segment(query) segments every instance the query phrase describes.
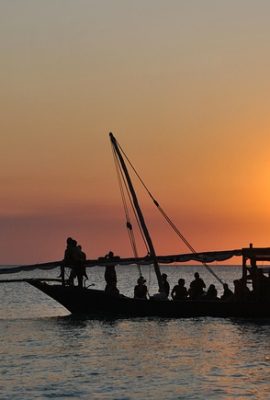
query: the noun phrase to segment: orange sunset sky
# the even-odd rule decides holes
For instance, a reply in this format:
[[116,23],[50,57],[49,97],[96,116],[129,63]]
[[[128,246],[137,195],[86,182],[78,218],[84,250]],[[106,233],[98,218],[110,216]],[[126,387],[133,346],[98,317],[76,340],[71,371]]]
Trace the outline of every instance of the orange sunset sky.
[[[1,60],[0,76],[1,128],[0,165],[0,264],[43,262],[62,259],[67,235],[76,238],[91,259],[100,256],[111,250],[123,256],[132,255],[127,234],[108,133],[112,131],[155,197],[197,251],[218,250],[246,247],[251,242],[256,246],[270,246],[270,40],[270,2],[265,0],[188,0],[95,0],[19,1],[1,0],[0,5],[0,38]],[[139,191],[140,201],[158,254],[189,252],[163,221],[149,199]]]

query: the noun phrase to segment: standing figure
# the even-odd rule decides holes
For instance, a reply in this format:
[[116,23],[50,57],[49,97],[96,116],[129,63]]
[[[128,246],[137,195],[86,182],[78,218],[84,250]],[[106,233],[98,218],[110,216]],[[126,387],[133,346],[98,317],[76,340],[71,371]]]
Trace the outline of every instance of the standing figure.
[[85,253],[81,251],[81,246],[77,246],[77,241],[71,238],[67,238],[67,247],[65,253],[64,260],[63,264],[71,269],[70,275],[67,281],[69,285],[73,286],[74,284],[74,280],[77,276],[78,286],[78,287],[82,288],[83,286],[83,279],[84,273],[86,276],[84,261],[85,263],[86,257]]
[[74,248],[75,267],[75,275],[77,276],[78,284],[79,287],[83,287],[83,278],[84,276],[87,280],[88,278],[88,277],[86,273],[86,268],[85,263],[86,259],[86,255],[82,250],[82,249],[81,245],[77,245],[75,249]]
[[168,281],[167,280],[167,274],[163,273],[161,276],[162,280],[162,284],[163,286],[164,292],[167,298],[168,298],[170,291],[170,286]]
[[121,258],[117,256],[114,256],[114,254],[111,250],[109,253],[105,255],[105,259],[108,259],[110,262],[110,264],[106,266],[104,277],[106,283],[105,292],[108,293],[115,295],[119,295],[119,291],[117,287],[117,277],[115,267],[115,261]]
[[120,294],[119,290],[116,286],[116,282],[114,281],[109,285],[107,284],[105,288],[105,293],[106,293],[112,296],[119,296]]
[[73,259],[73,254],[74,240],[70,237],[68,237],[66,241],[66,248],[64,254],[64,258],[62,262],[61,267],[60,276],[62,280],[62,283],[64,286],[65,282],[65,268],[67,267],[72,269],[73,267],[74,262]]
[[[106,266],[104,276],[105,281],[107,285],[110,285],[114,283],[116,284],[117,282],[117,277],[115,268],[115,264],[110,264]],[[114,254],[111,250],[109,253],[105,255],[105,258],[109,260],[109,261],[113,261],[115,257],[114,258]]]
[[77,246],[80,253],[81,265],[81,272],[84,278],[85,277],[87,280],[88,278],[86,271],[85,260],[86,262],[86,256],[85,252],[82,251],[82,249],[81,245],[79,245]]

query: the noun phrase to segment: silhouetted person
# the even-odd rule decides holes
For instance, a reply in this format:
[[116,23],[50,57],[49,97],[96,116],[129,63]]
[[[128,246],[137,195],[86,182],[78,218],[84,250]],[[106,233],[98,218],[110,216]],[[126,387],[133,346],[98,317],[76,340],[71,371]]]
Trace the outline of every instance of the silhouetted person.
[[86,255],[82,250],[82,249],[81,245],[77,245],[76,248],[76,250],[74,250],[75,254],[76,262],[75,272],[77,277],[79,287],[83,287],[83,278],[84,276],[87,280],[88,278],[88,277],[86,273],[86,268],[85,263],[86,259]]
[[[104,277],[107,285],[109,285],[114,282],[117,283],[117,277],[116,273],[115,266],[114,264],[110,264],[105,267],[105,270]],[[105,258],[109,260],[109,261],[113,261],[115,257],[114,258],[114,254],[111,250],[109,253],[105,255]]]
[[77,246],[80,253],[81,265],[82,275],[87,279],[88,279],[88,275],[87,277],[85,262],[86,260],[86,255],[82,250],[82,249],[81,245],[79,245]]
[[183,279],[179,279],[177,285],[175,285],[171,293],[172,298],[176,301],[179,300],[184,300],[186,299],[188,294],[187,290],[185,286],[185,280]]
[[203,298],[207,300],[217,300],[218,298],[217,294],[217,290],[214,284],[210,284],[210,285],[206,293]]
[[164,293],[167,296],[165,297],[169,297],[170,291],[170,286],[168,281],[167,280],[167,274],[163,273],[161,276],[163,289]]
[[203,296],[204,292],[204,289],[206,286],[203,280],[204,279],[201,279],[199,274],[197,271],[194,275],[194,279],[195,278],[190,284],[189,293],[190,298],[193,299],[197,299]]
[[137,281],[137,284],[134,289],[134,298],[139,299],[147,299],[147,292],[148,290],[146,285],[145,284],[146,280],[145,280],[142,275]]
[[120,293],[118,287],[117,289],[116,283],[117,282],[113,281],[111,283],[106,285],[105,289],[105,293],[113,296],[119,296]]
[[228,284],[224,283],[226,284],[223,284],[223,293],[221,297],[221,300],[228,300],[232,298],[233,294],[232,290],[229,289]]
[[83,278],[84,274],[86,275],[84,262],[85,262],[86,257],[85,253],[81,251],[81,246],[77,246],[77,241],[71,238],[68,238],[68,245],[65,254],[65,258],[67,255],[68,264],[70,265],[67,265],[71,268],[71,272],[70,275],[68,279],[68,284],[72,286],[74,285],[74,280],[77,276],[78,286],[78,287],[82,288],[83,286]]
[[256,300],[266,300],[270,298],[270,281],[269,277],[265,276],[263,273],[262,269],[258,269],[252,272],[251,275],[253,288],[254,294]]
[[73,239],[70,237],[68,237],[66,241],[66,247],[64,255],[64,258],[61,267],[61,271],[60,276],[62,280],[62,284],[65,284],[65,268],[67,267],[72,269],[74,265],[73,251],[74,245],[74,239]]
[[250,299],[251,295],[250,289],[247,287],[246,282],[242,279],[238,279],[240,280],[234,280],[234,291],[233,300],[236,300],[247,301]]

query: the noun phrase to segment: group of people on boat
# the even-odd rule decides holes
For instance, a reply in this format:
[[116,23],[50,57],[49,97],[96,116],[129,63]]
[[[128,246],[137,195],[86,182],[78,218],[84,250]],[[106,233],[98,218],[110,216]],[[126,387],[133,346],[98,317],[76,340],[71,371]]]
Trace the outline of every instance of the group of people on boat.
[[[62,280],[62,284],[65,285],[74,286],[75,277],[76,279],[77,277],[78,287],[83,288],[83,278],[88,279],[86,272],[85,262],[86,260],[86,254],[82,251],[82,247],[78,244],[76,240],[70,237],[68,237],[66,241],[66,247],[63,262],[62,261],[60,276]],[[113,251],[109,251],[102,259],[103,260],[109,261],[105,268],[104,278],[106,283],[105,290],[107,294],[115,295],[119,295],[119,290],[117,287],[117,276],[115,268],[115,264],[120,257],[114,255]],[[65,272],[66,268],[70,268],[70,274],[68,278],[69,279],[65,279]]]
[[[78,287],[83,287],[83,278],[89,279],[86,273],[85,263],[86,259],[86,255],[83,251],[81,245],[80,246],[74,238],[68,237],[66,241],[66,247],[63,262],[62,261],[60,276],[62,280],[63,285],[67,284],[73,286],[76,277],[78,282]],[[65,278],[65,270],[67,267],[70,268],[70,274],[67,280]]]
[[[200,276],[197,271],[194,275],[194,280],[190,284],[189,290],[185,285],[185,281],[182,277],[178,280],[178,284],[174,286],[170,293],[170,285],[167,279],[167,274],[163,273],[161,276],[162,290],[158,294],[152,297],[159,299],[158,298],[168,299],[170,294],[173,300],[177,301],[186,300],[188,299],[193,300],[204,299],[213,300],[217,299],[217,290],[215,285],[211,284],[205,293],[206,284]],[[134,298],[141,299],[147,299],[147,295],[148,291],[146,284],[146,280],[141,276],[138,280],[136,285],[134,289]],[[229,289],[227,287],[227,295]]]
[[[134,288],[134,298],[139,299],[147,299],[149,295],[148,294],[148,289],[146,285],[146,281],[143,276],[140,276],[137,281],[137,285]],[[167,279],[167,274],[163,273],[161,276],[163,291],[158,293],[156,296],[158,298],[168,298],[169,296],[170,291],[170,287],[169,283]]]
[[[170,286],[166,274],[162,274],[163,292],[163,298],[168,300],[169,293],[174,301],[193,300],[211,300],[236,301],[234,300],[248,301],[254,299],[254,296],[258,301],[258,292],[261,300],[270,298],[270,277],[266,277],[259,269],[256,275],[256,280],[253,276],[253,291],[247,285],[247,281],[242,278],[234,281],[234,291],[230,289],[227,283],[223,283],[223,293],[219,298],[217,289],[214,284],[210,284],[208,288],[206,288],[206,284],[200,276],[198,272],[195,272],[193,281],[192,280],[188,289],[185,285],[185,280],[182,278],[179,279],[177,285],[175,285],[170,293]],[[141,276],[138,280],[134,290],[134,298],[141,299],[147,299],[148,291],[146,284],[146,280]],[[161,298],[158,293],[154,298]]]
[[[270,300],[270,270],[268,273],[268,277],[264,274],[262,269],[257,267],[256,262],[254,262],[251,258],[251,265],[249,269],[248,268],[248,273],[245,280],[250,280],[252,285],[252,289],[249,294],[248,292],[246,296],[251,296],[256,299],[255,300],[259,301],[264,300]],[[241,284],[239,288],[239,282],[237,285],[237,290],[240,291],[241,289]]]
[[[149,296],[148,289],[144,277],[140,276],[134,289],[134,298],[139,299],[146,299],[150,298],[163,299],[168,299],[170,295],[173,301],[194,300],[236,300],[247,301],[252,299],[261,300],[270,299],[270,276],[265,276],[261,269],[252,263],[249,269],[249,275],[240,279],[234,281],[234,290],[233,292],[225,282],[223,285],[223,293],[219,298],[217,290],[214,284],[210,284],[208,288],[198,272],[196,271],[188,289],[185,285],[185,280],[181,277],[171,291],[169,282],[165,273],[161,273],[161,283],[159,293],[153,296]],[[78,287],[83,287],[83,278],[88,279],[85,266],[86,256],[81,247],[74,238],[68,237],[66,243],[66,247],[60,275],[63,285],[74,285],[75,278],[77,277]],[[117,286],[117,276],[115,267],[120,257],[114,255],[111,250],[101,259],[106,261],[104,277],[106,285],[105,288],[105,293],[115,296],[121,295]],[[65,267],[69,267],[71,271],[67,280],[65,278]],[[251,290],[247,284],[250,279],[252,286]]]

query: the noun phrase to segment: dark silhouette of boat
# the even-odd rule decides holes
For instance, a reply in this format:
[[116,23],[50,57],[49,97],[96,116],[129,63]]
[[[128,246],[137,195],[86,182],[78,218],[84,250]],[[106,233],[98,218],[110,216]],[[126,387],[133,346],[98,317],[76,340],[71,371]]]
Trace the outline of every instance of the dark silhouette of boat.
[[[113,295],[101,290],[70,285],[59,279],[7,279],[0,282],[14,282],[23,281],[28,283],[44,293],[62,305],[73,314],[84,314],[90,317],[150,317],[173,318],[198,317],[219,317],[270,318],[270,277],[265,275],[266,269],[262,270],[256,266],[258,261],[270,261],[270,248],[255,248],[251,245],[247,248],[240,249],[197,253],[189,243],[170,221],[162,209],[162,213],[191,251],[191,253],[162,256],[157,256],[147,227],[128,171],[118,144],[114,136],[110,134],[111,143],[113,148],[115,158],[118,162],[126,181],[137,217],[145,240],[148,246],[148,255],[145,257],[119,258],[111,260],[105,257],[94,260],[88,260],[84,263],[86,267],[113,265],[126,265],[130,264],[145,265],[150,264],[154,267],[161,295],[164,291],[159,265],[178,262],[197,261],[201,263],[223,284],[223,282],[209,266],[208,263],[227,260],[235,256],[242,256],[242,272],[241,281],[252,285],[253,290],[249,298],[240,298],[234,295],[229,300],[207,300],[203,298],[194,300],[188,299],[180,301],[170,300],[163,296],[151,297],[147,299],[139,299],[127,297],[123,295]],[[62,265],[62,260],[58,261],[0,269],[0,273],[14,273],[33,270],[38,268],[44,270],[58,267]],[[259,279],[261,272],[266,283],[262,292]],[[159,204],[153,199],[156,206],[160,208]],[[126,225],[131,229],[129,220]]]
[[257,301],[253,300],[247,301],[225,301],[219,300],[215,301],[205,300],[198,301],[194,300],[189,300],[179,301],[150,299],[148,300],[136,299],[123,296],[113,296],[107,295],[104,291],[87,288],[80,288],[75,286],[65,287],[60,284],[51,285],[44,281],[36,279],[31,279],[26,281],[49,296],[69,310],[73,314],[83,314],[94,317],[151,317],[174,318],[197,317],[206,317],[204,316],[218,317],[270,318],[270,301]]

